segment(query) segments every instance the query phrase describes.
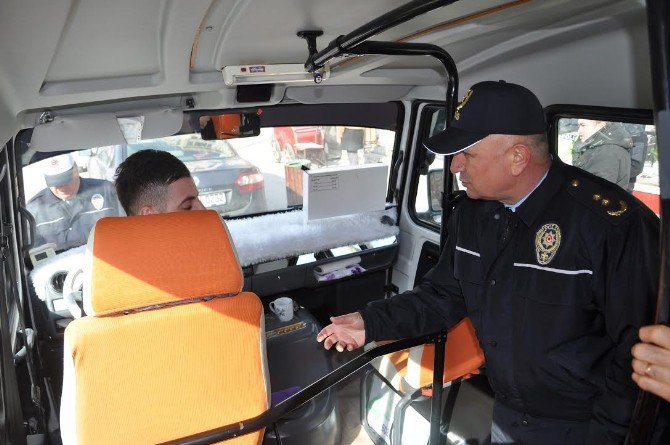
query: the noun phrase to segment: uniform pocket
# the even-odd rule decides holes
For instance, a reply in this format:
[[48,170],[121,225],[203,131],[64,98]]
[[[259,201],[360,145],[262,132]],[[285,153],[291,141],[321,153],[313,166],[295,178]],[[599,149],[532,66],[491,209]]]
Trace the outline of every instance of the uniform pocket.
[[478,252],[458,246],[456,248],[454,259],[454,275],[457,280],[477,284],[483,284],[483,268],[480,255]]
[[483,292],[484,274],[480,256],[478,252],[457,246],[454,258],[454,277],[459,281],[468,310],[482,308],[484,297]]
[[593,307],[590,290],[593,271],[574,268],[570,269],[552,268],[540,266],[534,264],[514,263],[515,285],[515,290],[518,295],[536,302],[550,305],[582,307],[586,308]]
[[59,237],[66,233],[70,227],[64,217],[53,217],[52,219],[45,221],[38,221],[36,229],[37,236],[43,238],[44,242],[53,242],[57,243],[59,241]]

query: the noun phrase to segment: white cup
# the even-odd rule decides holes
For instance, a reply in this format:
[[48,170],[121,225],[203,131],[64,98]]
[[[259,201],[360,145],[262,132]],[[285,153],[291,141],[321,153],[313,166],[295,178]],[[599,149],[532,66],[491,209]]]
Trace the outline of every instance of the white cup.
[[280,297],[269,304],[270,310],[276,314],[280,321],[285,322],[290,321],[293,317],[293,312],[294,308],[292,299],[288,297]]

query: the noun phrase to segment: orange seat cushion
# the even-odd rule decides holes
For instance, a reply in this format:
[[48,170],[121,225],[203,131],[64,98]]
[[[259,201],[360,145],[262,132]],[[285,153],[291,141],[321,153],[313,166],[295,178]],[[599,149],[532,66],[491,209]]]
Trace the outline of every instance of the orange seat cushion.
[[[76,387],[75,411],[78,443],[85,444],[157,443],[205,431],[261,414],[268,406],[267,382],[264,372],[264,338],[260,327],[263,310],[258,297],[251,293],[242,293],[236,296],[124,315],[101,317],[87,317],[73,321],[66,329],[66,344],[74,362]],[[262,441],[263,430],[225,443],[256,445]]]
[[[479,368],[484,364],[485,360],[484,354],[480,346],[473,326],[468,318],[464,318],[448,331],[445,354],[443,382],[447,383],[470,374],[478,373]],[[434,344],[426,344],[409,350],[400,351],[386,355],[385,359],[390,361],[397,372],[402,376],[403,388],[395,387],[399,390],[410,391],[430,385],[433,381]],[[412,362],[414,356],[420,356],[420,362]]]
[[[473,326],[469,318],[465,318],[448,331],[445,353],[443,382],[449,382],[469,374],[478,373],[478,369],[484,364],[485,360],[484,353],[480,346]],[[417,386],[422,387],[431,384],[433,380],[434,356],[435,347],[434,344],[426,344],[421,359],[421,376]]]

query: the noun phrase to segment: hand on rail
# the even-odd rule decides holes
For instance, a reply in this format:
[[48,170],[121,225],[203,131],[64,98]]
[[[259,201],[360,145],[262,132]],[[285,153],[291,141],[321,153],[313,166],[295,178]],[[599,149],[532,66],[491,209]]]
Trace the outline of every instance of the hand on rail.
[[346,349],[351,351],[364,345],[365,339],[365,333],[364,320],[358,311],[340,316],[330,318],[332,323],[321,330],[317,336],[317,342],[324,342],[324,348],[328,350],[335,345],[337,351],[342,352]]
[[670,402],[670,327],[662,325],[654,325],[652,326],[645,326],[640,329],[639,335],[642,342],[635,345],[632,349],[633,360],[632,363],[633,371],[632,378],[638,385],[642,389],[657,395]]

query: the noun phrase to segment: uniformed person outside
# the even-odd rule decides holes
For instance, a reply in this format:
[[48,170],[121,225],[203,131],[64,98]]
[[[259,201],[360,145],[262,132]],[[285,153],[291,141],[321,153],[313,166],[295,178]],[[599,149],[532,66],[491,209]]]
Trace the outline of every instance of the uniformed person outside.
[[651,321],[658,274],[659,223],[655,214],[616,185],[577,168],[562,163],[548,154],[544,110],[533,93],[518,85],[502,82],[480,82],[467,92],[448,129],[428,140],[425,145],[432,151],[453,156],[450,167],[467,189],[467,197],[458,205],[449,221],[448,238],[438,263],[414,290],[372,303],[359,312],[336,317],[316,337],[326,348],[353,349],[369,341],[403,338],[448,329],[466,316],[470,317],[486,357],[486,373],[495,395],[491,443],[558,444],[611,444],[624,442],[637,392],[631,378],[631,347],[638,339],[638,327]]
[[98,219],[107,216],[115,216],[123,214],[115,193],[113,184],[105,180],[80,177],[77,166],[70,154],[53,157],[44,161],[44,176],[47,187],[34,196],[27,204],[27,208],[36,220],[36,237],[32,246],[37,246],[47,243],[56,243],[56,250],[64,250],[86,244],[90,232]]

